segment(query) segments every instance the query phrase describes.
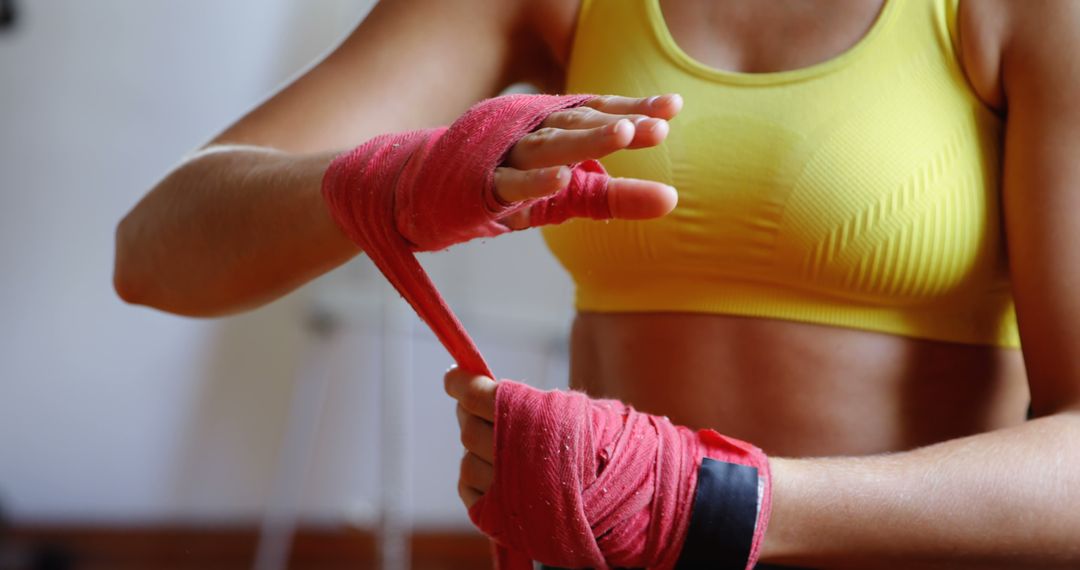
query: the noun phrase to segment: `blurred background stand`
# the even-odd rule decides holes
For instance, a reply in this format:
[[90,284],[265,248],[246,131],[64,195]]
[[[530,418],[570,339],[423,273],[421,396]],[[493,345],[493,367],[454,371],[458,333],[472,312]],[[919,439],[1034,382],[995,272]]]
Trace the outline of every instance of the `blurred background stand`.
[[[375,3],[371,0],[191,0],[181,3],[116,0],[0,0],[0,110],[0,417],[0,487],[10,524],[0,537],[0,569],[72,566],[81,570],[251,568],[257,553],[263,568],[288,562],[290,570],[386,567],[441,570],[481,568],[488,559],[487,541],[471,526],[455,490],[461,452],[451,399],[442,392],[441,377],[451,358],[363,259],[264,307],[218,320],[188,319],[121,303],[112,287],[115,225],[170,168],[342,39]],[[572,313],[572,286],[535,232],[521,232],[421,259],[498,373],[544,387],[566,386],[566,324]]]
[[266,500],[254,565],[255,570],[282,570],[287,569],[292,539],[299,522],[299,513],[305,479],[312,463],[313,452],[317,442],[319,421],[324,412],[331,373],[328,369],[333,337],[340,328],[339,317],[317,307],[311,310],[307,323],[310,336],[309,347],[293,384],[293,391],[286,418],[286,426],[278,457],[278,466],[271,483],[271,491]]
[[15,0],[0,0],[0,31],[7,30],[15,26],[17,12],[15,2]]
[[333,373],[330,368],[336,338],[349,327],[370,327],[372,322],[378,322],[381,344],[379,425],[379,498],[375,532],[378,567],[382,570],[408,570],[411,566],[411,484],[412,396],[411,389],[414,323],[417,319],[410,308],[388,284],[381,283],[381,296],[373,298],[346,284],[318,288],[309,310],[308,325],[311,341],[294,384],[278,464],[264,512],[254,566],[255,570],[285,570],[288,566],[291,543],[300,521],[305,478],[310,469]]

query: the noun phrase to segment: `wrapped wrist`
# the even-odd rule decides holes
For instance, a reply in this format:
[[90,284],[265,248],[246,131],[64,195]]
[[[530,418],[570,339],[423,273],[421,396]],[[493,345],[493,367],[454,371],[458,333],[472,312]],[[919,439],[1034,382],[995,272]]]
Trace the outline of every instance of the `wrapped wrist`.
[[[715,568],[750,568],[756,560],[770,509],[768,459],[758,448],[709,430],[694,431],[612,400],[593,400],[578,392],[543,392],[519,383],[501,381],[496,393],[495,444],[495,476],[491,488],[469,511],[475,524],[499,543],[540,562],[563,568],[694,568],[706,564]],[[720,549],[705,548],[697,540],[715,541],[719,535]],[[737,534],[723,535],[716,521],[723,521]],[[724,503],[724,495],[737,496],[738,502]],[[700,495],[704,505],[699,509],[694,500]],[[703,521],[694,521],[694,510]],[[528,566],[501,565],[516,569]]]

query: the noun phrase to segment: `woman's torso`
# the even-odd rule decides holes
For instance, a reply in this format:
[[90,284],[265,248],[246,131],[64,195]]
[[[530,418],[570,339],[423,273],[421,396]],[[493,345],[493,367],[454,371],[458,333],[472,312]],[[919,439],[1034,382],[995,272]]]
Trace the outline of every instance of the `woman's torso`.
[[[874,453],[904,449],[1018,423],[1024,420],[1028,397],[1020,351],[993,345],[934,341],[870,331],[777,319],[678,311],[640,312],[582,311],[574,322],[571,343],[571,384],[596,396],[620,398],[647,412],[665,415],[684,425],[712,428],[757,443],[769,453],[794,456]],[[709,3],[698,0],[662,0],[663,19],[675,42],[694,59],[713,68],[757,73],[820,67],[862,46],[864,37],[875,27],[883,3],[860,0],[806,2],[731,0]],[[541,33],[552,46],[570,46],[577,20],[563,16],[541,22]],[[554,49],[554,60],[567,64],[569,53]]]

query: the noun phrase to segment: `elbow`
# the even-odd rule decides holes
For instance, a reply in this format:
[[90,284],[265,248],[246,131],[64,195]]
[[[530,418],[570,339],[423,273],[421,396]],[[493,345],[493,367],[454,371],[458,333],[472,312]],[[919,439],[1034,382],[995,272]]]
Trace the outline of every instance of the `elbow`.
[[113,281],[113,286],[116,293],[120,299],[126,303],[135,305],[144,304],[138,289],[133,281],[120,272],[119,266],[114,268]]
[[126,303],[138,305],[146,305],[148,286],[137,267],[136,256],[132,246],[135,241],[131,235],[134,231],[130,213],[118,223],[115,234],[115,247],[113,277],[113,286],[118,297]]
[[[127,304],[143,306],[180,316],[200,318],[217,317],[235,312],[236,307],[228,303],[228,299],[208,297],[204,295],[183,294],[184,289],[162,277],[162,273],[156,264],[155,257],[160,255],[150,244],[155,242],[139,230],[140,225],[130,212],[117,226],[115,233],[115,249],[112,281],[115,294]],[[203,287],[202,291],[215,290],[211,287]]]
[[147,305],[146,298],[143,292],[145,288],[141,287],[135,279],[123,271],[119,263],[114,267],[113,280],[113,286],[116,293],[119,298],[126,303],[134,305]]

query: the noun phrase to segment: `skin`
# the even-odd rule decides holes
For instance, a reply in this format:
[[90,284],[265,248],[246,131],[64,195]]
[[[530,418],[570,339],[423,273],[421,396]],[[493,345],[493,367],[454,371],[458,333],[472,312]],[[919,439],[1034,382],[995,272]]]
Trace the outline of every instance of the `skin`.
[[[1078,69],[1080,10],[1075,4],[1051,3],[1023,7],[986,1],[960,11],[968,77],[980,98],[1006,116],[1005,222],[1024,351],[911,340],[864,332],[765,320],[697,315],[578,315],[572,334],[572,384],[594,395],[613,396],[686,425],[708,427],[755,442],[769,452],[804,459],[773,458],[774,509],[762,556],[764,562],[824,568],[1073,568],[1080,562],[1080,452],[1080,364],[1073,340],[1080,331],[1080,303],[1070,289],[1080,283],[1080,258],[1068,243],[1080,237],[1080,226],[1068,213],[1079,211],[1080,115],[1069,98],[1080,92],[1080,82],[1066,70]],[[494,397],[497,385],[491,380],[451,369],[444,380],[448,394],[457,399],[462,442],[467,451],[461,462],[459,494],[470,507],[492,483]],[[751,53],[740,59],[760,71],[800,67],[825,58],[799,62],[798,55],[778,47],[773,66],[767,54]],[[698,37],[680,45],[713,67],[737,67],[708,56],[740,51],[727,45],[701,49],[718,40]],[[761,6],[759,16],[773,23],[784,16]],[[1037,420],[1022,422],[1029,396]],[[729,1],[734,14],[748,6]],[[739,36],[733,27],[716,36]]]
[[[499,94],[508,84],[535,78],[537,62],[547,61],[540,41],[525,26],[527,2],[392,0],[379,3],[357,29],[326,59],[189,156],[152,189],[117,226],[114,285],[122,300],[192,316],[218,316],[265,304],[360,253],[331,220],[319,192],[323,172],[333,157],[378,134],[448,124],[476,101]],[[506,165],[497,172],[496,190],[505,202],[552,192],[567,181],[565,169],[553,179],[530,170],[603,156],[619,149],[656,145],[667,135],[666,120],[677,114],[682,102],[676,95],[656,101],[610,96],[589,103],[590,109],[551,116],[537,133],[518,144]],[[676,205],[674,189],[654,181],[618,179],[608,189],[614,216],[631,219],[664,215]],[[430,84],[454,86],[430,97]],[[521,227],[526,220],[512,219],[506,225]],[[470,29],[468,38],[454,30]]]
[[[959,21],[963,65],[975,94],[1007,120],[1002,202],[1023,351],[942,343],[829,327],[718,315],[580,314],[572,331],[571,384],[594,395],[615,397],[692,427],[709,427],[755,443],[774,456],[774,513],[764,547],[763,561],[823,568],[1062,568],[1080,565],[1080,457],[1080,375],[1074,339],[1080,338],[1080,258],[1072,244],[1080,242],[1080,226],[1069,214],[1080,211],[1080,110],[1074,103],[1080,79],[1080,3],[1061,1],[962,0]],[[384,0],[336,52],[179,165],[119,224],[115,286],[123,299],[182,314],[219,315],[267,302],[358,253],[329,220],[318,194],[321,173],[333,155],[379,133],[448,123],[476,100],[493,95],[511,81],[527,80],[552,93],[561,91],[577,7],[575,0],[459,0]],[[662,0],[664,16],[681,47],[713,67],[752,72],[794,69],[832,58],[854,44],[872,24],[881,3],[862,0],[723,0]],[[660,142],[682,102],[673,96],[660,105],[614,97],[589,104],[606,115],[552,118],[544,134],[518,145],[499,177],[497,192],[507,201],[544,193],[561,181],[533,170]],[[464,455],[459,490],[467,506],[490,486],[494,382],[453,371],[446,378],[447,392],[458,400]],[[662,216],[675,204],[670,189],[656,182],[624,180],[613,185],[613,209],[623,218]],[[431,99],[430,84],[454,86]],[[1037,419],[1023,422],[1029,398]],[[529,221],[514,218],[503,223],[522,228]],[[468,39],[452,31],[468,27]]]

